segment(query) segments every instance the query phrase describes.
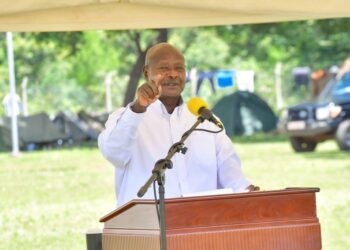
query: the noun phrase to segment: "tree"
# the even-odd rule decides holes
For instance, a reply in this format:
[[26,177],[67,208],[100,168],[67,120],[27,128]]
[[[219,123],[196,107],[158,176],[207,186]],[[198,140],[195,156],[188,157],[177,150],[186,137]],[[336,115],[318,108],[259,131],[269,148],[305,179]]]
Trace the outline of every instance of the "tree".
[[[157,43],[166,42],[168,38],[168,29],[159,29],[155,31],[156,38],[155,39],[152,33],[147,40],[147,34],[145,34],[141,31],[131,31],[128,33],[136,48],[137,54],[137,58],[131,70],[126,92],[124,99],[124,106],[133,101],[139,81],[142,75],[145,58],[147,50],[152,46]],[[146,41],[142,41],[142,36],[145,36],[145,40]],[[142,46],[142,42],[143,42],[147,45]]]
[[[258,75],[256,87],[257,92],[267,100],[270,104],[274,104],[273,70],[277,62],[283,62],[283,72],[284,88],[289,99],[285,105],[302,100],[306,96],[289,90],[293,83],[291,72],[292,68],[298,66],[308,66],[314,69],[327,68],[331,65],[335,64],[339,65],[349,52],[349,36],[350,18],[339,19],[245,25],[233,25],[165,30],[97,31],[81,32],[25,33],[14,33],[14,46],[16,69],[16,81],[18,85],[24,77],[28,77],[28,96],[31,100],[30,105],[30,112],[37,112],[43,109],[52,113],[57,111],[57,107],[75,110],[82,108],[94,110],[102,110],[104,106],[104,96],[102,83],[106,74],[113,72],[113,102],[118,106],[125,105],[133,100],[137,87],[142,75],[142,69],[147,49],[155,43],[168,41],[184,52],[188,69],[195,66],[200,70],[212,70],[225,68],[234,69],[253,69]],[[0,38],[0,100],[8,91],[8,75],[5,34],[1,33]],[[209,90],[203,97],[213,102],[226,92],[222,91],[216,95],[212,95]],[[183,93],[188,96],[187,89]]]

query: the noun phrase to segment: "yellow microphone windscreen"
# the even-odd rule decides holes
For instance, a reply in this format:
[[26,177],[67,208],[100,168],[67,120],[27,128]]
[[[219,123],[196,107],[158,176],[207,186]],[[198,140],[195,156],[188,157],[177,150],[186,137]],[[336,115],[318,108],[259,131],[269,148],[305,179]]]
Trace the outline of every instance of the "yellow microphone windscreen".
[[201,115],[199,113],[200,108],[204,107],[204,108],[208,109],[208,107],[207,103],[200,98],[198,97],[193,97],[187,102],[187,106],[191,113],[197,116]]

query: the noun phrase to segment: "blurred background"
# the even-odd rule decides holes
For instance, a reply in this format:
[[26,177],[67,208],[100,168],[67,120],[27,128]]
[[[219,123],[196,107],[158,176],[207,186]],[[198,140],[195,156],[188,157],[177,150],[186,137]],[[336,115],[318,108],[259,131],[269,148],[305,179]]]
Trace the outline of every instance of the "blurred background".
[[[145,53],[148,47],[158,42],[166,41],[178,47],[185,54],[188,76],[183,96],[186,101],[193,96],[199,96],[204,99],[224,123],[228,135],[232,138],[235,148],[242,159],[242,166],[248,178],[265,190],[283,189],[287,187],[320,187],[321,191],[317,194],[318,212],[322,229],[323,249],[350,250],[350,197],[349,193],[350,165],[350,131],[348,123],[350,116],[350,85],[344,77],[350,69],[347,60],[350,50],[350,18],[245,25],[232,25],[195,28],[154,29],[118,31],[40,32],[13,32],[13,39],[17,89],[16,110],[9,107],[9,83],[5,33],[0,33],[0,99],[2,103],[0,110],[0,239],[0,249],[85,249],[85,233],[88,229],[103,227],[98,222],[99,218],[115,208],[113,177],[113,167],[104,160],[97,149],[96,139],[110,113],[133,100],[137,86],[143,82],[142,69]],[[18,118],[20,156],[16,157],[11,156],[11,127],[10,117],[14,112]],[[342,100],[334,99],[340,88]],[[331,97],[324,93],[328,85]],[[324,123],[328,130],[320,128]]]

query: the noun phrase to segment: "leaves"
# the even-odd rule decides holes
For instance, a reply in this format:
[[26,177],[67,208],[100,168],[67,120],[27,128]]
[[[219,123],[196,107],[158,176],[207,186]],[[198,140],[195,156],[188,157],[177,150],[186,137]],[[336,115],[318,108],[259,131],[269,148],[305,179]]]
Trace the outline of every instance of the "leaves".
[[[129,31],[96,31],[74,32],[38,33],[14,33],[14,46],[16,70],[17,93],[20,89],[20,83],[23,77],[28,77],[28,91],[30,103],[30,113],[40,112],[43,107],[50,112],[56,112],[58,107],[64,107],[74,110],[83,107],[93,110],[104,110],[104,91],[103,82],[106,74],[113,73],[113,82],[112,86],[114,107],[121,106],[126,92],[126,85],[129,80],[136,63],[140,53],[156,41],[159,33],[157,30],[131,30]],[[332,65],[339,65],[349,52],[349,36],[350,18],[339,19],[245,25],[233,25],[193,28],[173,29],[169,31],[168,40],[186,54],[187,69],[195,67],[199,70],[232,69],[251,69],[257,73],[256,89],[273,107],[275,102],[274,91],[274,68],[276,63],[281,62],[283,66],[283,87],[286,96],[290,97],[290,102],[298,102],[307,97],[307,91],[292,92],[293,83],[291,73],[292,68],[298,66],[308,66],[313,70],[328,68]],[[8,91],[8,76],[5,34],[1,33],[0,38],[0,101]],[[227,93],[223,91],[213,97],[209,91],[207,97],[213,102],[219,97]],[[51,90],[54,94],[48,99]],[[0,109],[0,116],[4,110]],[[187,89],[184,94],[189,94]],[[71,93],[76,93],[74,98]],[[133,96],[131,92],[127,95]]]

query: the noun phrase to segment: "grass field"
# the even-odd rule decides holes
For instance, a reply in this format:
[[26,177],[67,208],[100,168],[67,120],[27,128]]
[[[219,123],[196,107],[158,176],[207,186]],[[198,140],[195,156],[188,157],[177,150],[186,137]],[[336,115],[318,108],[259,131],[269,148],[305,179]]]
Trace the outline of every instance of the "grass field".
[[[8,154],[0,152],[0,248],[5,250],[38,249],[85,249],[85,232],[89,229],[103,227],[98,221],[100,217],[114,209],[115,203],[113,184],[113,168],[102,157],[96,148],[88,149],[78,149],[24,153],[20,158],[13,158]],[[243,138],[237,138],[235,145],[236,150],[241,157],[243,169],[249,179],[260,186],[262,190],[281,189],[288,187],[320,187],[321,192],[317,194],[318,214],[321,223],[323,250],[346,250],[350,248],[350,152],[339,152],[334,142],[328,142],[320,145],[316,152],[307,154],[294,154],[285,140],[262,140],[254,141]]]

